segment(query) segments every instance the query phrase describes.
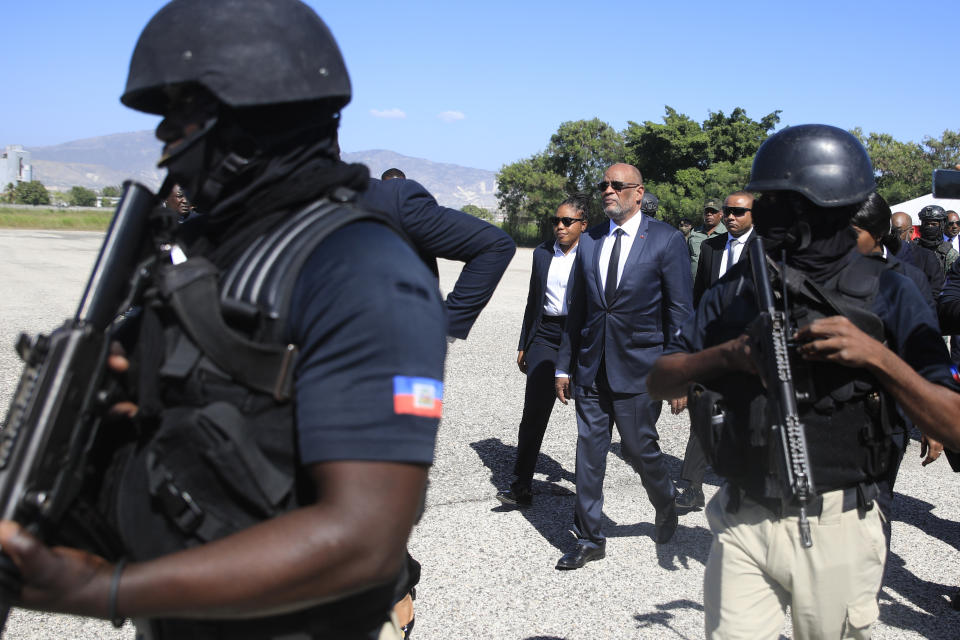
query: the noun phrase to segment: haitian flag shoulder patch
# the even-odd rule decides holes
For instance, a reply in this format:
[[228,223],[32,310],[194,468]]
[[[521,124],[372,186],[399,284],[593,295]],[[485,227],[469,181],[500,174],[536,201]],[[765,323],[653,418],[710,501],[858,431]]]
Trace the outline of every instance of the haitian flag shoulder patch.
[[395,376],[393,380],[394,394],[394,409],[396,414],[408,414],[426,417],[442,418],[443,383],[437,379],[419,377]]

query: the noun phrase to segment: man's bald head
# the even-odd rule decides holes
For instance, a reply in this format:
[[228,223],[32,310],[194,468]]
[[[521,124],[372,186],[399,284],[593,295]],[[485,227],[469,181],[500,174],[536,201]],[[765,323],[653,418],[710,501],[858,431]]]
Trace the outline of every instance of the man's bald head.
[[891,225],[894,234],[898,235],[903,242],[909,242],[912,233],[913,223],[911,217],[904,212],[896,212],[891,217]]
[[635,215],[640,209],[644,191],[641,172],[635,166],[623,163],[618,163],[611,166],[605,171],[602,181],[598,186],[601,194],[603,210],[617,225],[621,225]]

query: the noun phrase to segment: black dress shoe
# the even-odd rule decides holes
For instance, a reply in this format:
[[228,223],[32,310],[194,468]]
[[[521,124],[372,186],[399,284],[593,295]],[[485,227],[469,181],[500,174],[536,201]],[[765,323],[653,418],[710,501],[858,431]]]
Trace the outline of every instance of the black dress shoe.
[[705,505],[705,497],[701,487],[696,487],[690,486],[678,493],[675,499],[675,504],[678,511],[682,513],[686,513],[692,511],[702,509]]
[[561,557],[556,566],[557,570],[569,570],[581,568],[587,563],[596,560],[605,558],[605,546],[598,547],[594,547],[579,543],[575,549]]
[[532,493],[529,488],[517,486],[511,486],[511,488],[497,493],[496,498],[505,505],[518,507],[522,508],[531,506],[532,502]]
[[657,544],[665,544],[673,537],[678,525],[678,517],[675,505],[671,504],[662,510],[658,510],[655,519],[655,540]]

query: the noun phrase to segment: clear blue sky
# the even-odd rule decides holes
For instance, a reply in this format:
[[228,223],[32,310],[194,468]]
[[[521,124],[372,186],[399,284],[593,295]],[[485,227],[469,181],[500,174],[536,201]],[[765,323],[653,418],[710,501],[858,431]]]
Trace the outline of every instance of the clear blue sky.
[[[667,104],[701,122],[711,110],[728,112],[740,105],[754,119],[780,108],[783,125],[819,122],[892,134],[896,139],[918,141],[960,127],[960,77],[957,50],[960,3],[943,1],[807,2],[636,2],[607,4],[561,1],[525,1],[472,3],[428,2],[310,2],[331,28],[345,55],[355,94],[344,114],[341,137],[343,151],[387,149],[411,156],[493,170],[542,150],[561,122],[598,117],[620,130],[630,121],[661,121]],[[163,2],[151,0],[52,0],[41,2],[5,1],[0,32],[0,144],[49,145],[92,136],[154,128],[158,118],[139,114],[119,105],[129,59],[140,30]]]

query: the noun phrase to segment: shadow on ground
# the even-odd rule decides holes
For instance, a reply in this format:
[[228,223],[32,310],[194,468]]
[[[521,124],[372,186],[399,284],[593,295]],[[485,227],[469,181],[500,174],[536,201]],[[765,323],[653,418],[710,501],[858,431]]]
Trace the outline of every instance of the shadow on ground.
[[[574,475],[549,456],[540,453],[536,470],[547,475],[546,481],[533,480],[533,506],[518,510],[543,538],[562,553],[573,549],[574,539],[570,531],[573,518],[575,494],[567,488],[553,483],[564,480],[574,483]],[[689,569],[691,558],[705,566],[711,539],[709,531],[702,527],[686,527],[682,521],[670,543],[656,546],[659,566],[667,570]],[[499,438],[490,438],[470,444],[491,473],[492,493],[507,488],[513,479],[513,461],[516,455],[516,447],[503,443]],[[653,537],[656,528],[652,522],[629,524],[619,524],[605,515],[603,528],[608,538],[645,536]],[[490,510],[497,513],[512,511],[513,507],[498,505]],[[679,461],[671,456],[666,456],[668,462],[679,469]],[[619,457],[619,443],[612,448]],[[638,482],[637,490],[643,494]]]
[[[656,611],[637,615],[633,617],[638,623],[637,628],[644,630],[657,630],[657,638],[677,637],[686,639],[700,637],[700,633],[691,637],[673,627],[672,622],[675,617],[671,610],[680,609],[688,609],[702,612],[704,608],[701,604],[691,600],[683,599],[655,605]],[[648,637],[649,633],[643,636]]]

